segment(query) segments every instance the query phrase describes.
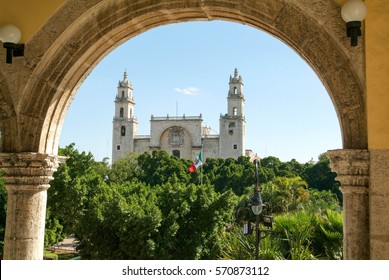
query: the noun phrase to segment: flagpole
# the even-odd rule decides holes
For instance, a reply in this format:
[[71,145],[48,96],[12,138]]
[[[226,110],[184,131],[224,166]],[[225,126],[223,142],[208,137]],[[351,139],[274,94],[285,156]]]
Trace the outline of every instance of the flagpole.
[[[202,167],[204,163],[200,166],[200,187],[202,184],[202,170],[203,168]],[[203,157],[203,145],[201,140],[201,153]]]

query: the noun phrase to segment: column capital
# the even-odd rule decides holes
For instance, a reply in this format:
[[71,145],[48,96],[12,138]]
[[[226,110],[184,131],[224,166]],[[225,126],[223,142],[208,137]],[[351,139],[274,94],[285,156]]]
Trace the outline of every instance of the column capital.
[[350,191],[350,186],[354,192],[366,192],[369,185],[369,175],[370,155],[368,150],[346,149],[340,149],[338,150],[331,150],[326,153],[330,161],[331,170],[337,174],[336,180],[340,182],[342,186],[342,193]]
[[0,170],[4,171],[3,177],[5,181],[5,184],[8,190],[12,190],[14,188],[29,190],[30,187],[31,190],[46,189],[49,187],[49,182],[53,179],[52,174],[56,171],[59,164],[65,161],[65,157],[40,153],[25,152],[23,153],[0,153]]
[[370,242],[369,233],[369,192],[370,154],[368,150],[344,149],[340,150],[333,150],[326,152],[329,158],[332,171],[338,173],[336,178],[341,184],[340,189],[343,195],[343,252],[344,259],[369,259]]

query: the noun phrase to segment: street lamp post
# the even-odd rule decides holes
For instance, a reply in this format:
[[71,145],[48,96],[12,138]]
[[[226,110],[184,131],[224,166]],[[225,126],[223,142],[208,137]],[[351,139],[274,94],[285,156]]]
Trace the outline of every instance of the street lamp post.
[[256,216],[256,223],[255,230],[256,234],[255,241],[255,259],[258,260],[259,258],[259,244],[261,237],[261,232],[259,224],[259,216],[261,213],[264,205],[263,204],[260,193],[258,185],[259,184],[258,167],[258,160],[254,160],[255,169],[256,175],[256,183],[253,196],[252,195],[251,202],[251,208],[253,212]]

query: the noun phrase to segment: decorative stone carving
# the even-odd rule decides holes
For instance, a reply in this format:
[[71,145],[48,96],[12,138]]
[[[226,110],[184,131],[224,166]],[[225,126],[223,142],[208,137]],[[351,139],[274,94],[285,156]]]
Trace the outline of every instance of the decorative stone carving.
[[0,156],[0,168],[4,173],[5,185],[8,194],[7,203],[7,217],[6,230],[4,240],[4,259],[43,259],[43,254],[44,234],[46,210],[47,190],[50,187],[49,182],[53,179],[52,175],[56,170],[59,163],[66,158],[46,154],[34,153],[22,153],[8,154],[2,153]]
[[332,170],[337,173],[337,179],[341,184],[340,189],[343,195],[343,222],[344,250],[343,255],[344,259],[370,259],[370,236],[369,201],[369,175],[370,155],[367,150],[334,150],[326,152],[329,158]]
[[366,150],[350,150],[344,149],[342,150],[332,150],[327,152],[327,156],[329,157],[332,170],[337,173],[336,179],[340,182],[343,188],[346,186],[352,186],[356,189],[364,189],[368,188],[369,182],[369,152]]
[[4,173],[3,177],[6,183],[8,189],[14,186],[31,186],[34,190],[38,186],[49,187],[49,182],[53,179],[52,175],[57,169],[59,163],[64,162],[66,158],[65,157],[53,156],[45,154],[35,153],[14,153],[10,154],[6,153],[2,153],[0,156],[0,168]]
[[184,135],[185,137],[184,129],[180,127],[176,126],[169,128],[169,135],[168,133],[169,140],[169,144],[173,147],[179,147],[183,145],[184,145]]

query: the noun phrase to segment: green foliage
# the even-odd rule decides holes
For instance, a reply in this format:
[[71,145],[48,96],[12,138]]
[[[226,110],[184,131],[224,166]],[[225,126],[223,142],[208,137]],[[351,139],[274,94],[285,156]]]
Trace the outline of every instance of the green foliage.
[[[68,161],[59,167],[49,188],[46,236],[45,245],[50,245],[57,242],[67,234],[74,233],[81,243],[79,249],[82,259],[251,259],[254,254],[254,235],[244,236],[241,231],[242,220],[254,221],[255,217],[248,205],[255,183],[255,167],[246,156],[235,159],[207,159],[201,169],[191,173],[187,171],[191,161],[169,156],[165,151],[155,151],[151,154],[132,154],[109,167],[107,161],[96,162],[90,153],[78,152],[72,144],[60,150],[61,155],[69,157]],[[340,208],[338,201],[331,190],[321,191],[311,185],[317,186],[319,181],[304,181],[315,174],[313,170],[329,171],[329,162],[322,158],[317,164],[301,164],[294,160],[284,163],[274,157],[262,159],[259,169],[260,188],[265,206],[264,211],[276,216],[273,234],[261,241],[260,254],[262,259],[341,259],[342,222],[338,215]],[[323,176],[324,184],[336,182],[330,176]],[[204,185],[199,185],[201,175]]]
[[316,216],[314,238],[312,244],[312,252],[321,258],[333,260],[338,259],[342,259],[343,255],[342,247],[343,245],[343,218],[341,213],[329,210],[327,210],[324,215],[318,215]]
[[297,260],[304,260],[315,259],[310,250],[309,249],[312,241],[311,240],[314,227],[313,223],[315,218],[313,214],[304,211],[300,211],[292,214],[276,216],[275,219],[274,233],[277,238],[284,240],[283,249],[284,254],[286,259]]
[[[207,182],[211,183],[214,187],[216,191],[220,192],[224,192],[228,190],[232,190],[235,194],[239,196],[243,194],[245,188],[255,183],[255,179],[254,166],[247,157],[239,157],[237,161],[231,158],[224,160],[213,161],[207,159],[206,164],[204,168],[204,177],[208,178]],[[210,164],[212,168],[208,168],[208,164]]]
[[275,179],[267,183],[261,185],[260,187],[262,198],[266,205],[268,212],[274,214],[287,212],[303,208],[306,202],[308,201],[309,193],[306,182],[299,177],[290,178],[284,177],[276,177]]
[[[292,213],[277,215],[275,218],[273,229],[270,233],[266,231],[267,237],[263,238],[263,233],[259,246],[259,258],[265,260],[304,260],[327,259],[333,260],[342,259],[342,217],[341,213],[330,211],[319,213],[310,212],[305,210],[300,210]],[[224,247],[219,258],[236,260],[245,259],[253,259],[255,252],[255,234],[247,235],[243,235],[239,226],[232,226],[224,234]],[[262,232],[268,230],[261,226]]]
[[233,213],[237,200],[236,196],[230,191],[220,194],[216,193],[211,186],[203,185],[199,186],[182,184],[178,185],[169,184],[158,187],[158,205],[166,219],[163,221],[157,243],[160,247],[159,257],[163,259],[213,259],[219,254],[222,244],[220,233],[224,231],[227,224],[233,222]]
[[46,260],[57,260],[59,259],[58,254],[51,252],[48,251],[44,252],[44,254],[43,259]]
[[342,241],[343,235],[342,218],[341,213],[327,211],[322,214],[303,211],[299,211],[292,214],[285,214],[275,217],[274,238],[278,238],[284,241],[283,248],[284,256],[288,259],[340,259],[342,255]]
[[46,248],[63,240],[66,236],[66,235],[63,231],[63,226],[62,226],[57,218],[52,216],[50,210],[50,208],[47,208],[46,213],[46,218],[44,246]]
[[100,186],[99,191],[95,194],[90,203],[89,207],[81,217],[76,233],[82,244],[80,250],[80,254],[83,259],[154,259],[155,247],[154,236],[157,232],[162,218],[161,213],[156,206],[156,197],[149,187],[139,184],[127,184],[123,186],[118,185],[104,186]]
[[204,259],[215,258],[219,254],[222,243],[219,233],[223,231],[226,224],[232,221],[232,214],[234,207],[235,197],[230,191],[220,195],[207,186],[186,185],[182,184],[174,185],[169,183],[156,187],[149,187],[141,183],[128,183],[123,185],[102,186],[93,198],[87,210],[82,217],[77,230],[77,234],[82,244],[80,252],[83,259]]
[[186,161],[173,156],[168,155],[166,151],[153,151],[151,155],[149,153],[145,153],[141,154],[138,158],[138,165],[139,171],[138,176],[141,181],[152,186],[161,185],[166,183],[173,179],[183,183],[191,183],[191,176],[188,171],[189,163],[191,161]]
[[316,164],[308,166],[302,176],[306,181],[310,187],[322,191],[328,190],[334,193],[337,197],[340,203],[342,203],[342,195],[339,189],[340,183],[337,181],[335,181],[336,173],[332,172],[330,168],[329,160],[325,154],[319,155],[319,160]]
[[[79,153],[74,147],[74,143],[62,149],[59,150],[60,155],[68,157],[66,163],[61,164],[53,176],[55,178],[50,183],[50,187],[48,191],[47,209],[50,214],[47,217],[46,222],[49,226],[47,230],[51,231],[46,234],[48,239],[44,242],[47,246],[52,245],[55,240],[60,240],[65,235],[75,233],[79,218],[88,206],[89,200],[98,187],[105,182],[103,174],[104,165],[95,161],[92,154],[83,152]],[[60,225],[64,227],[61,230]],[[57,234],[56,238],[53,234]]]
[[[223,236],[224,242],[224,247],[220,255],[220,259],[229,260],[253,260],[255,257],[255,234],[248,235],[244,235],[240,227],[235,226],[230,228],[225,232]],[[263,238],[260,243],[259,249],[259,253],[260,259],[265,260],[283,260],[285,259],[282,253],[281,248],[281,242],[279,239]]]
[[116,160],[112,165],[110,170],[108,172],[108,179],[110,183],[114,183],[121,184],[128,182],[136,181],[139,173],[140,171],[138,165],[138,155],[134,153],[130,153],[128,157]]
[[265,177],[263,182],[268,182],[266,181],[272,180],[276,177],[295,177],[299,176],[303,173],[305,169],[305,165],[299,163],[294,159],[288,162],[281,162],[278,158],[271,156],[261,159],[260,164],[263,174],[274,174],[274,176],[269,176]]

